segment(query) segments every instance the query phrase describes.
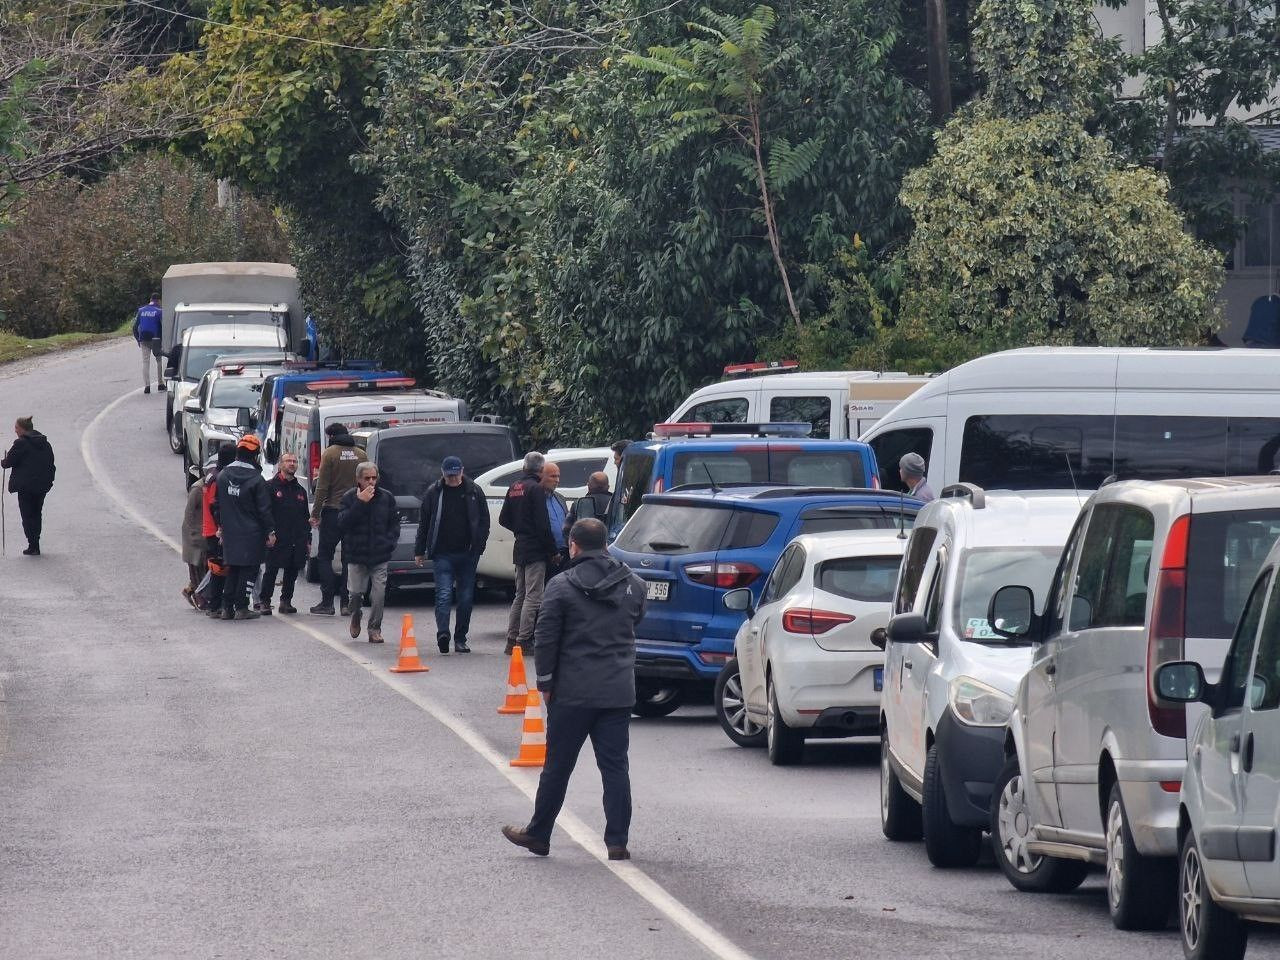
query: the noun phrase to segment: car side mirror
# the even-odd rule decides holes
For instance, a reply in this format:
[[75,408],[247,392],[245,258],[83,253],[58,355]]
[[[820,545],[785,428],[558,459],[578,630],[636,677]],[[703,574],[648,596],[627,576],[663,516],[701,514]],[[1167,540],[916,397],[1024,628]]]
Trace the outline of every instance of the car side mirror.
[[1020,585],[1006,585],[995,591],[989,603],[987,613],[987,621],[991,630],[999,636],[1014,640],[1028,638],[1036,624],[1037,618],[1035,612],[1034,594],[1030,588]]
[[929,632],[927,621],[923,615],[915,613],[902,613],[890,618],[886,633],[888,642],[899,644],[911,644],[932,642],[937,637]]
[[199,465],[193,464],[188,469],[188,475],[197,480],[201,477],[201,469]]
[[728,610],[736,612],[745,612],[748,618],[754,615],[754,608],[750,588],[739,588],[726,592],[722,597],[723,606]]
[[204,411],[198,398],[194,398],[186,401],[183,406],[183,411],[186,413],[200,413]]
[[1155,672],[1155,689],[1159,698],[1173,702],[1186,703],[1205,701],[1211,685],[1207,683],[1200,665],[1192,661],[1175,661],[1160,665]]
[[881,650],[885,650],[888,640],[888,635],[886,627],[878,627],[871,632],[870,641],[874,646]]

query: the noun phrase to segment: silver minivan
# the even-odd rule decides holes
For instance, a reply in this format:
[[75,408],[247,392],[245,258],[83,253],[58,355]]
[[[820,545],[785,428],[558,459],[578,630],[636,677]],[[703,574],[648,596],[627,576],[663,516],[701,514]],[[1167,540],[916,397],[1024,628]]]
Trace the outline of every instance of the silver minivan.
[[1006,749],[1017,761],[998,783],[992,813],[993,842],[999,864],[1016,888],[1049,891],[1069,886],[1058,874],[1077,875],[1080,861],[1106,866],[1109,914],[1120,929],[1158,929],[1166,926],[1173,905],[1178,845],[1178,800],[1186,759],[1187,709],[1156,695],[1155,669],[1165,661],[1192,660],[1217,672],[1254,579],[1280,530],[1280,479],[1261,477],[1115,483],[1105,486],[1085,503],[1060,560],[1041,617],[1030,587],[1004,586],[992,597],[987,616],[1007,636],[1028,637],[1036,643],[1032,666],[1017,688]]

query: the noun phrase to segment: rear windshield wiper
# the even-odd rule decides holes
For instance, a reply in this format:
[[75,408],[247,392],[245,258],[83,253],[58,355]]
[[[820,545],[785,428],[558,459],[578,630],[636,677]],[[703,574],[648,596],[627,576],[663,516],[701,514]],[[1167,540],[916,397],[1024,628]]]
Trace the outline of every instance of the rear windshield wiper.
[[687,548],[689,544],[671,541],[663,541],[659,540],[649,542],[650,548],[657,550],[671,550]]

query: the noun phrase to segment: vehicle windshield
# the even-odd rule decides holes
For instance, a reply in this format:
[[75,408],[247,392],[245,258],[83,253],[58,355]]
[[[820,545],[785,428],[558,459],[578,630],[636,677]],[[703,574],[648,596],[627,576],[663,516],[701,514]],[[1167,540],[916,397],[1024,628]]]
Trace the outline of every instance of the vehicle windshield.
[[281,348],[281,343],[273,344],[258,343],[233,346],[187,346],[183,348],[183,370],[182,379],[190,381],[196,381],[212,368],[215,361],[220,357],[227,357],[252,353],[262,353]]
[[1001,587],[1012,584],[1026,585],[1033,591],[1038,603],[1043,604],[1061,552],[1061,547],[1030,547],[1008,548],[973,548],[963,553],[959,569],[957,597],[954,610],[954,627],[958,637],[976,642],[1005,644],[1012,642],[995,633],[987,619],[987,611],[990,598]]
[[239,376],[231,375],[220,377],[213,384],[210,406],[218,408],[246,408],[253,409],[257,407],[264,382],[262,378],[255,376]]
[[805,450],[792,447],[763,447],[679,452],[673,458],[672,485],[717,483],[722,485],[742,483],[824,487],[864,487],[868,485],[863,458],[857,450]]
[[688,504],[644,503],[624,528],[614,544],[622,551],[679,555],[759,547],[767,541],[778,525],[778,515],[760,511]]
[[1188,557],[1186,608],[1186,633],[1190,638],[1228,638],[1232,636],[1238,618],[1268,552],[1280,533],[1280,510],[1273,508],[1221,511],[1193,514],[1190,526]]
[[473,478],[513,459],[516,453],[510,434],[503,432],[489,433],[441,433],[412,435],[379,441],[375,452],[380,476],[379,485],[396,496],[421,496],[426,487],[441,477],[441,464],[446,456],[457,456],[463,461],[465,476]]
[[201,310],[183,310],[178,313],[178,327],[179,331],[193,327],[214,324],[242,324],[253,325],[280,324],[283,318],[283,314],[260,310],[227,310],[223,311]]

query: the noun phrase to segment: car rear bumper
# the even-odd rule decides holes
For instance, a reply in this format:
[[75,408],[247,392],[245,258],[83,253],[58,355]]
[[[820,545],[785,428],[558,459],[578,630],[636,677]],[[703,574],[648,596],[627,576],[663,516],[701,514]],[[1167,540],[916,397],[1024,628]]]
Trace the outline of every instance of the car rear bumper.
[[[724,661],[707,663],[698,656],[698,652],[708,652],[708,644],[695,645],[665,641],[653,641],[637,638],[636,647],[636,675],[638,679],[660,680],[690,686],[713,688]],[[726,651],[714,651],[732,654],[731,640]]]
[[1179,790],[1166,791],[1160,781],[1180,784],[1185,773],[1185,763],[1165,761],[1119,761],[1116,765],[1125,812],[1134,841],[1140,853],[1148,856],[1175,857],[1178,853]]
[[[837,726],[843,728],[861,728],[869,716],[871,729],[877,725],[881,692],[876,686],[877,669],[882,670],[884,655],[880,650],[827,652],[796,638],[797,642],[788,644],[788,652],[772,652],[770,663],[781,718],[791,727],[808,728],[828,725],[823,721],[838,718]],[[846,720],[846,713],[854,714]]]
[[935,733],[943,784],[949,815],[958,826],[985,827],[989,824],[993,786],[1005,762],[1004,747],[1005,727],[977,727],[961,723],[949,707],[944,712]]

